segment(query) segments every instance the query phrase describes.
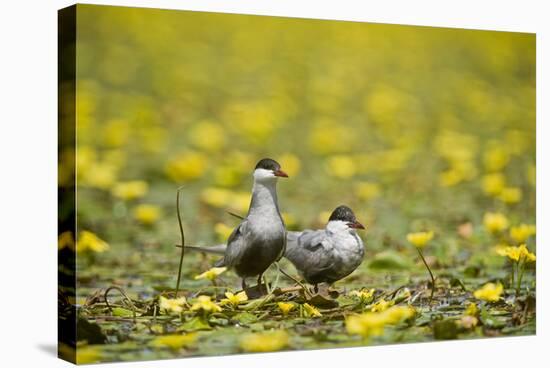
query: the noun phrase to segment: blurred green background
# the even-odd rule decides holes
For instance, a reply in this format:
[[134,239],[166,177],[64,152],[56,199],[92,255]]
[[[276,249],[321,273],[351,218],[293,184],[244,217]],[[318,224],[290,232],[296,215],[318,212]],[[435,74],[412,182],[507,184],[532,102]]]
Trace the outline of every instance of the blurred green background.
[[[91,236],[78,244],[79,296],[85,296],[91,289],[116,283],[148,296],[156,288],[174,288],[179,238],[175,210],[176,187],[183,185],[182,211],[187,244],[212,244],[224,241],[236,221],[225,213],[226,209],[246,215],[254,165],[263,156],[278,160],[291,177],[278,185],[280,204],[289,229],[323,226],[331,210],[342,203],[351,206],[368,230],[362,233],[367,249],[366,263],[349,280],[364,283],[370,261],[382,253],[410,265],[416,263],[415,250],[404,240],[407,232],[429,229],[437,233],[433,247],[434,263],[442,268],[484,263],[500,267],[505,260],[489,257],[497,241],[484,231],[481,220],[487,211],[504,213],[512,224],[535,222],[535,35],[529,34],[223,14],[79,5],[77,33],[77,147],[78,229]],[[198,285],[191,277],[211,265],[213,259],[190,253],[186,259],[184,287]],[[60,165],[60,185],[70,176],[71,168]]]

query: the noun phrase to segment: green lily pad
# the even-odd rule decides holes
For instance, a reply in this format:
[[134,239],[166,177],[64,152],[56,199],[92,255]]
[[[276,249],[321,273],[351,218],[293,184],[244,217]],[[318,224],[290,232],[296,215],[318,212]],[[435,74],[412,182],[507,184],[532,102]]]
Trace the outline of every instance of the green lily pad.
[[203,317],[197,316],[196,316],[183,323],[177,330],[180,331],[190,332],[194,331],[205,330],[209,330],[213,328],[209,325],[209,324]]
[[435,321],[433,325],[433,330],[434,338],[438,340],[443,340],[456,339],[458,334],[457,326],[454,320],[446,319],[444,320]]
[[119,307],[116,307],[112,308],[112,314],[113,316],[122,317],[132,317],[134,316],[134,312],[131,310]]
[[247,312],[243,312],[234,316],[233,319],[240,324],[244,325],[248,325],[252,323],[254,323],[258,321],[258,317],[255,315],[251,313]]

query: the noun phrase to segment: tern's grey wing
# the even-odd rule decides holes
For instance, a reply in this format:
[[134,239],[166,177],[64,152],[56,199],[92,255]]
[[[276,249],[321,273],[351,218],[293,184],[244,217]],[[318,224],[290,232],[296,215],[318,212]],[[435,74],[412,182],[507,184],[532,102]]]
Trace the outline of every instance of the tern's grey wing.
[[293,252],[296,247],[297,247],[299,238],[302,234],[302,232],[291,231],[287,231],[286,234],[286,245],[284,254],[285,258],[289,252]]
[[293,232],[289,232],[287,238],[287,247],[285,257],[291,261],[299,272],[307,279],[309,275],[326,269],[331,266],[333,259],[333,245],[325,230],[308,230],[299,233]]
[[227,242],[227,248],[223,259],[219,261],[216,265],[219,266],[231,267],[235,265],[238,261],[245,250],[245,238],[248,221],[249,220],[245,219],[236,227],[230,235]]

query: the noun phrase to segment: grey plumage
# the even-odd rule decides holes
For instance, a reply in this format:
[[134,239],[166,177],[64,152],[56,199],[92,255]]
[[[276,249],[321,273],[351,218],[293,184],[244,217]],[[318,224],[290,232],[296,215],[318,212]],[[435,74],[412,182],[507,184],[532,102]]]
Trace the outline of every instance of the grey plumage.
[[[364,228],[356,219],[352,210],[346,206],[339,206],[332,213],[325,229],[315,230],[306,230],[298,232],[293,231],[287,232],[286,241],[286,249],[284,255],[295,267],[308,283],[315,285],[319,283],[333,283],[351,274],[362,262],[364,255],[364,245],[361,239],[354,230]],[[227,248],[223,243],[215,246],[201,247],[189,247],[190,249],[207,253],[224,254]]]
[[[227,244],[217,244],[219,245],[211,246],[185,246],[185,249],[188,250],[214,254],[224,255],[227,248]],[[178,247],[182,247],[179,244]]]
[[243,289],[246,286],[244,280],[248,277],[258,276],[258,282],[261,283],[261,276],[270,265],[281,258],[284,253],[286,244],[286,229],[279,210],[276,189],[277,177],[288,177],[280,168],[279,164],[275,161],[270,159],[263,159],[257,165],[254,172],[254,183],[252,191],[252,197],[247,216],[242,221],[233,231],[229,237],[223,257],[217,262],[215,266],[233,268],[243,280]]
[[330,220],[325,229],[319,230],[306,230],[299,232],[288,232],[287,237],[287,245],[285,256],[296,268],[309,284],[327,283],[331,284],[349,275],[361,264],[365,252],[362,240],[354,229],[365,228],[356,220],[352,210],[345,206],[340,206],[333,213]]

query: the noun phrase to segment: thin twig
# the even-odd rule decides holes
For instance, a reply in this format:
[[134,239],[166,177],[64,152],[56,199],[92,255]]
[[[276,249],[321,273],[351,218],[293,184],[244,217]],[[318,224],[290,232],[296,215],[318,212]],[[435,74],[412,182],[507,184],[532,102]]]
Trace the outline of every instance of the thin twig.
[[108,300],[108,295],[109,291],[113,290],[113,289],[118,291],[124,298],[125,301],[127,301],[132,310],[133,314],[133,318],[135,322],[136,316],[136,308],[132,301],[127,295],[123,289],[117,286],[111,286],[105,290],[104,297],[105,303],[110,312],[112,313],[112,308]]
[[392,298],[393,299],[394,299],[397,293],[398,292],[402,289],[406,287],[406,285],[402,285],[400,286],[393,291],[387,294],[386,295]]
[[177,217],[180,231],[181,241],[181,249],[179,265],[178,270],[178,274],[175,291],[175,297],[176,299],[179,291],[183,261],[185,252],[185,240],[180,210],[180,192],[183,188],[183,185],[177,189],[176,208],[177,206]]
[[421,248],[416,247],[417,250],[422,260],[430,275],[432,281],[432,285],[430,299],[430,304],[432,303],[435,286],[435,279],[432,272],[425,259],[420,249]]
[[287,287],[279,289],[280,294],[277,295],[279,295],[292,292],[299,291],[303,289],[301,286],[290,286],[292,287]]
[[305,285],[301,282],[295,278],[284,271],[277,263],[278,269],[282,274],[293,281],[301,287],[304,291],[304,292],[308,297],[310,300],[312,297],[312,296]]
[[226,211],[228,214],[241,220],[243,220],[246,218],[242,216],[234,213],[230,211]]

